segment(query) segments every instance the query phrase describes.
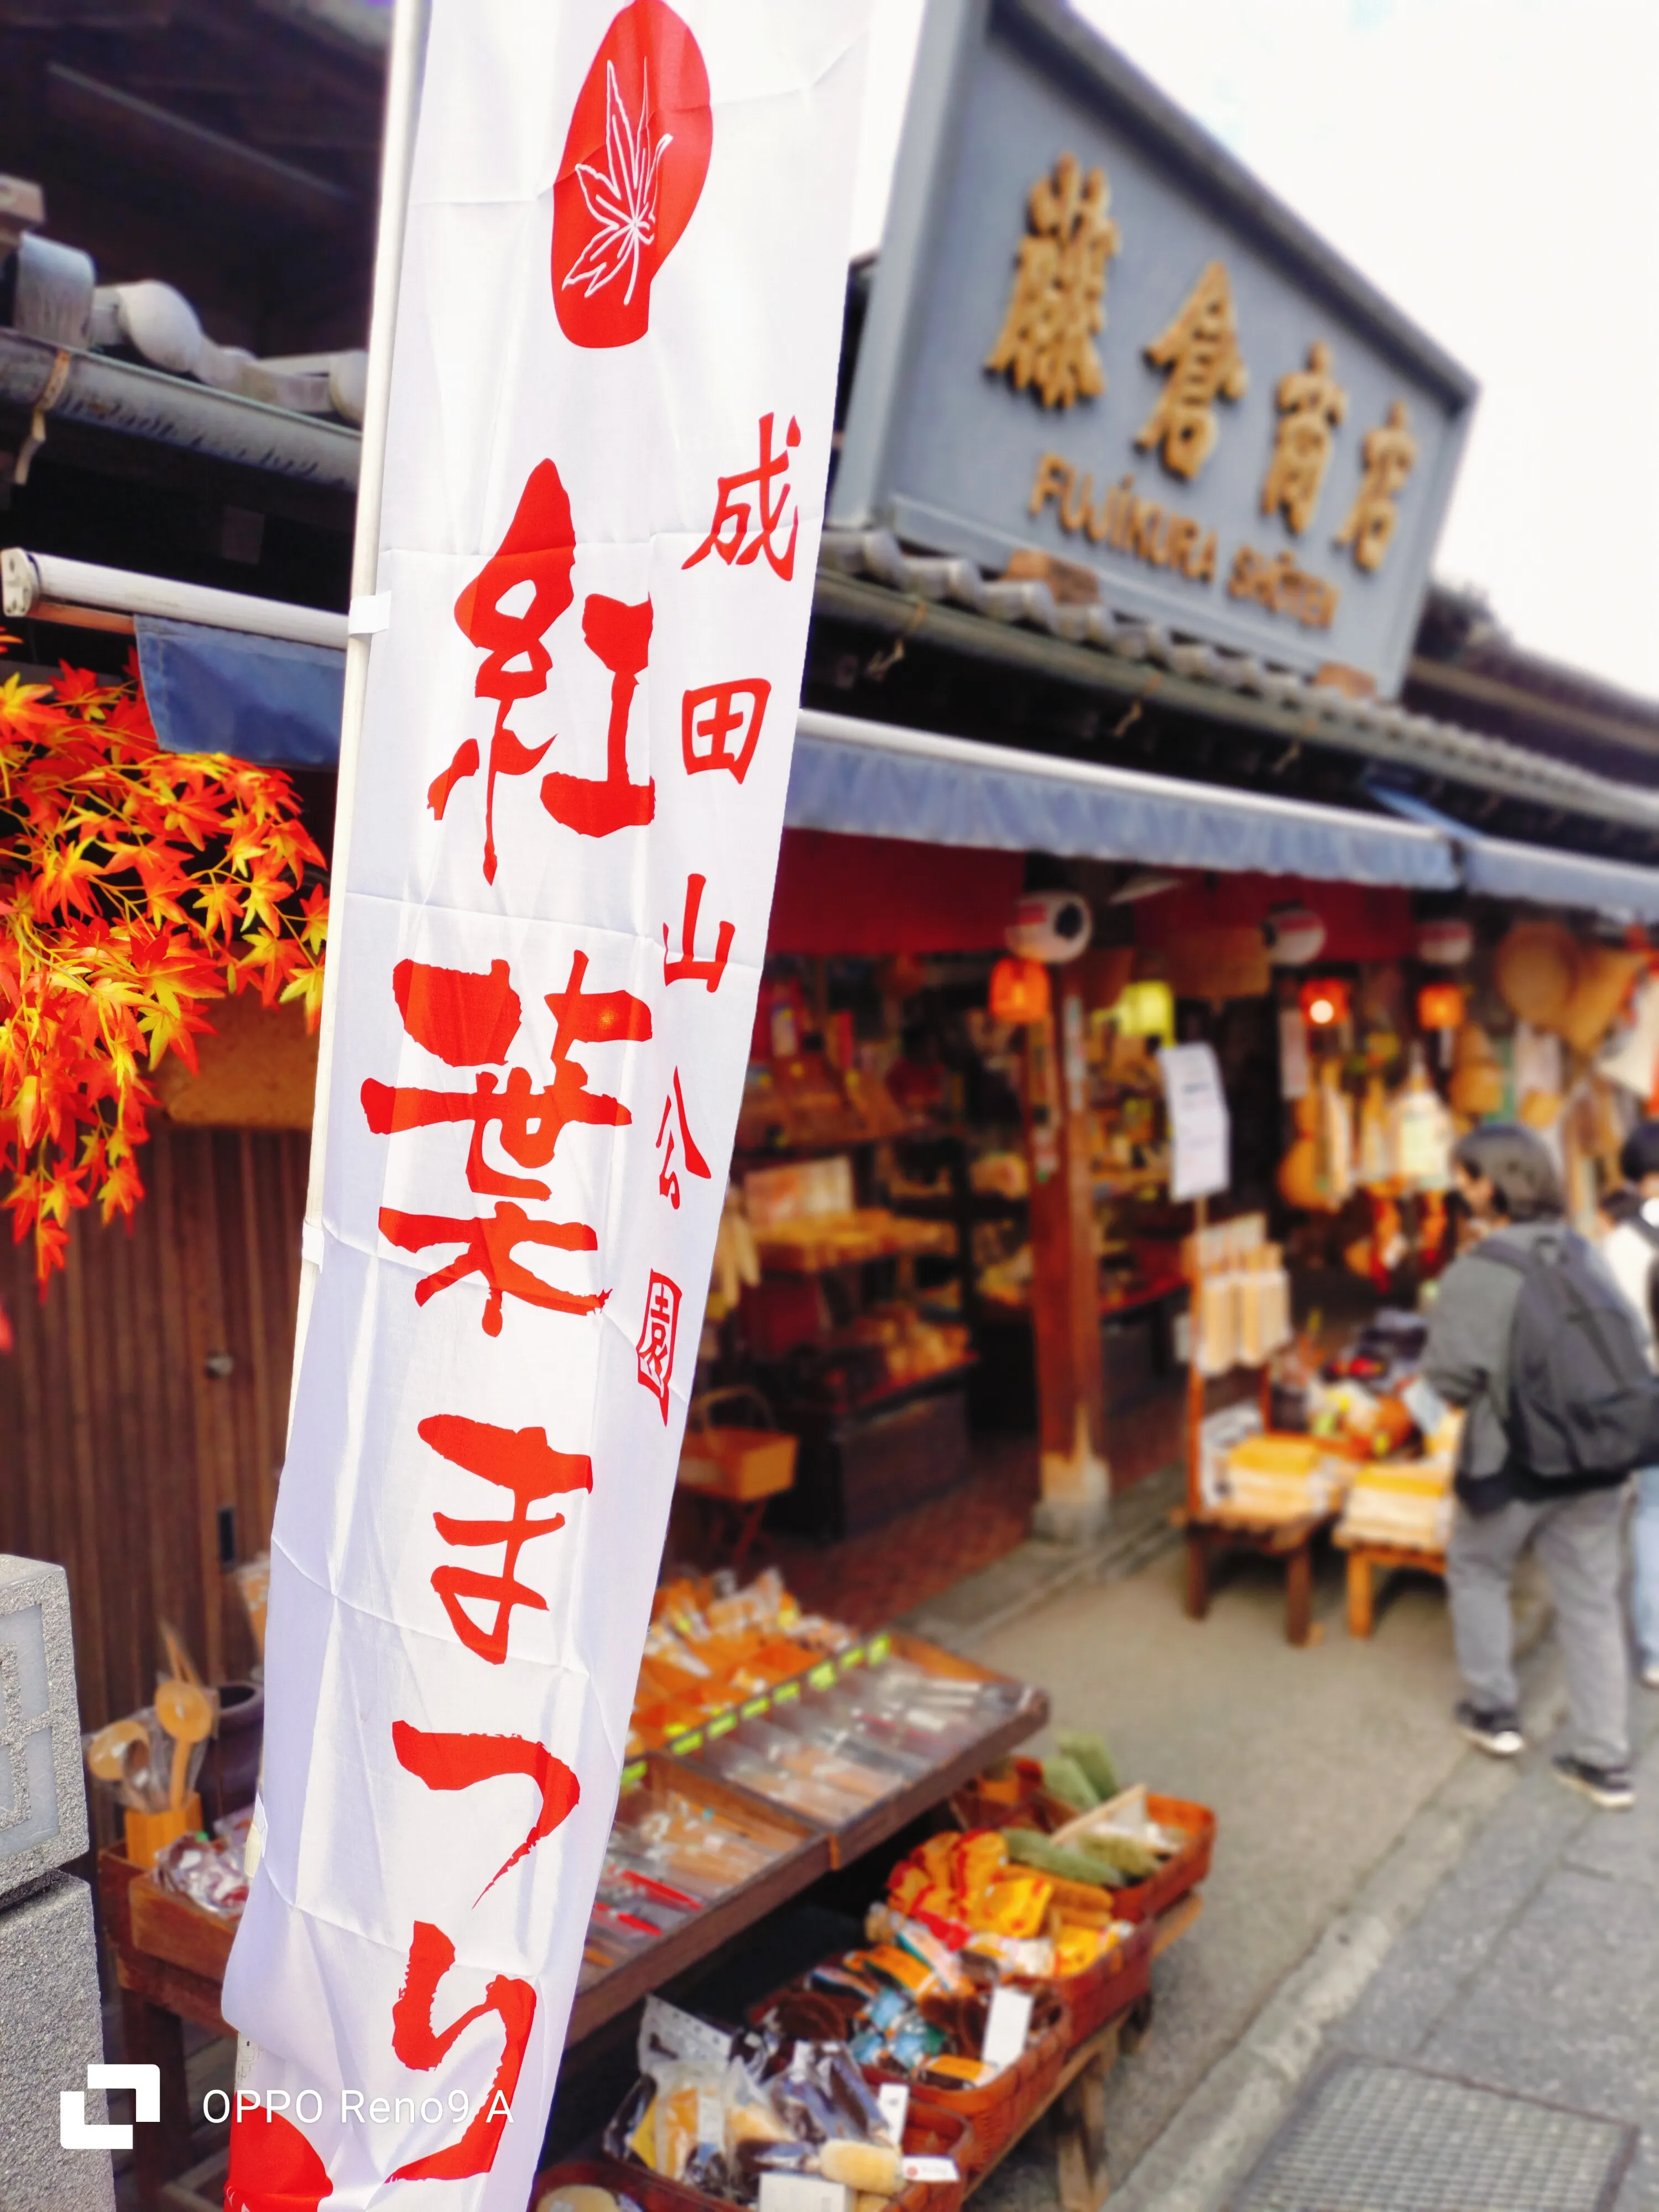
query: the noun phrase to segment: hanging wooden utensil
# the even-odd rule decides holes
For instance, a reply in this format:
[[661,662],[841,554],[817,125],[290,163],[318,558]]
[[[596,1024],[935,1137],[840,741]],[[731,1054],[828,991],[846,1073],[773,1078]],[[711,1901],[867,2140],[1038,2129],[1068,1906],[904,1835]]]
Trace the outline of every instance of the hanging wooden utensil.
[[216,1717],[214,1702],[199,1685],[177,1680],[165,1680],[157,1686],[155,1709],[162,1729],[175,1741],[168,1803],[174,1811],[183,1804],[191,1751],[197,1744],[205,1741],[212,1732]]

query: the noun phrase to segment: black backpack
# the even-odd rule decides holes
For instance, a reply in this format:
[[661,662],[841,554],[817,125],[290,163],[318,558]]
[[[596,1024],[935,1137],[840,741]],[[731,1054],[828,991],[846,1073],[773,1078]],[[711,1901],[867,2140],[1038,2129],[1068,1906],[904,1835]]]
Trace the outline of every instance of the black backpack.
[[1491,1237],[1475,1247],[1474,1255],[1510,1269],[1522,1276],[1510,1339],[1508,1437],[1512,1464],[1545,1485],[1566,1491],[1611,1486],[1639,1468],[1659,1463],[1659,1379],[1646,1359],[1635,1316],[1583,1238],[1565,1228],[1558,1236],[1540,1237],[1524,1251]]

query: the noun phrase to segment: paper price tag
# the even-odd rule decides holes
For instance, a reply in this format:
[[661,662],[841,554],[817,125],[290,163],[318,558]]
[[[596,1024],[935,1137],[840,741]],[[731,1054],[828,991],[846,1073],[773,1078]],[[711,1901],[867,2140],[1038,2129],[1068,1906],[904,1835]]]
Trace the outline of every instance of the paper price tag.
[[743,1719],[747,1720],[763,1717],[769,1708],[771,1699],[764,1694],[750,1698],[741,1705],[740,1711]]
[[864,1646],[854,1646],[843,1652],[839,1658],[840,1670],[843,1674],[865,1662],[867,1655]]
[[889,1633],[883,1632],[872,1638],[869,1644],[869,1656],[871,1664],[878,1665],[885,1661],[891,1650],[891,1638]]
[[724,2107],[720,2095],[714,2090],[699,2089],[696,2095],[696,2124],[698,2146],[723,2148],[725,2137]]
[[[641,2073],[655,2074],[664,2062],[724,2067],[731,2057],[731,2038],[711,2025],[653,1994],[646,1997],[636,2045]],[[702,2108],[699,2105],[699,2127],[702,2124]]]
[[773,1694],[773,1702],[777,1705],[787,1704],[798,1700],[800,1694],[800,1686],[798,1681],[789,1681],[775,1689]]
[[1026,2044],[1034,2000],[1031,1993],[1000,1984],[991,1997],[981,2054],[987,2062],[1000,2066],[1012,2064],[1023,2053]]
[[708,1723],[707,1730],[708,1741],[714,1742],[731,1732],[738,1725],[738,1716],[733,1712],[728,1712],[720,1716]]
[[953,2184],[961,2178],[954,2160],[939,2156],[917,2156],[902,2160],[902,2173],[907,2182],[933,2184]]
[[903,2083],[884,2083],[877,2087],[877,2100],[893,2143],[902,2148],[908,2114],[909,2087]]
[[812,2174],[765,2172],[760,2177],[759,2212],[850,2212],[852,2197],[847,2186]]
[[645,1779],[647,1770],[646,1762],[642,1759],[629,1764],[623,1769],[620,1785],[622,1790],[625,1792],[638,1787]]
[[810,1686],[816,1690],[823,1691],[833,1687],[836,1678],[836,1668],[832,1662],[823,1662],[813,1668],[810,1672],[807,1678]]

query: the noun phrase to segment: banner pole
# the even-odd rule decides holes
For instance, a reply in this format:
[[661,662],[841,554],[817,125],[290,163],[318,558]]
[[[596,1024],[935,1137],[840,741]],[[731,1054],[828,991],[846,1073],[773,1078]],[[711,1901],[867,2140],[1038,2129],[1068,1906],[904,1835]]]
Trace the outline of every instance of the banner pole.
[[[390,36],[376,246],[373,273],[366,394],[350,581],[352,617],[349,617],[331,875],[342,874],[351,839],[362,726],[373,630],[371,603],[376,592],[393,345],[410,186],[431,0],[395,0]],[[289,1400],[290,1428],[307,1330],[322,1251],[322,1217],[330,1078],[337,1000],[335,979],[345,917],[343,904],[331,904],[319,1037],[318,1066]]]

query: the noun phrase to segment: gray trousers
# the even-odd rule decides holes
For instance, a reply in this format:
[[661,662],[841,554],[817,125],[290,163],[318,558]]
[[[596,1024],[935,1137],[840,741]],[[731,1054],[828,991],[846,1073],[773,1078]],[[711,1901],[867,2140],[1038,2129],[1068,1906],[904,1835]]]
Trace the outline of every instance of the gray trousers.
[[1515,1709],[1519,1700],[1513,1661],[1510,1586],[1516,1565],[1529,1544],[1534,1544],[1549,1583],[1565,1664],[1571,1719],[1571,1750],[1578,1759],[1603,1768],[1627,1762],[1629,1675],[1620,1594],[1623,1486],[1582,1493],[1541,1504],[1515,1501],[1495,1513],[1476,1517],[1459,1504],[1449,1547],[1447,1579],[1458,1664],[1473,1703],[1482,1710]]

